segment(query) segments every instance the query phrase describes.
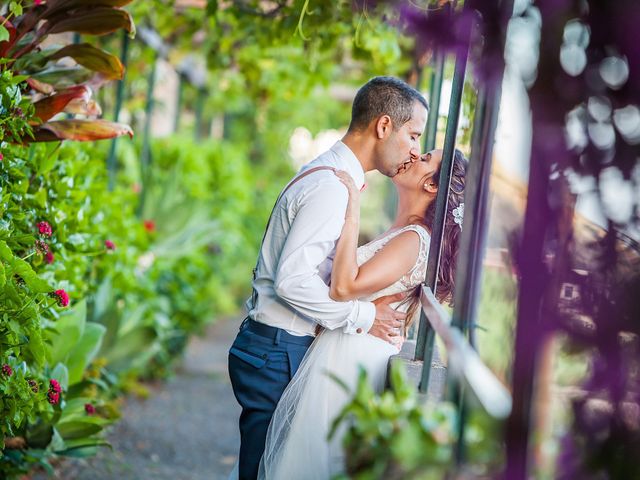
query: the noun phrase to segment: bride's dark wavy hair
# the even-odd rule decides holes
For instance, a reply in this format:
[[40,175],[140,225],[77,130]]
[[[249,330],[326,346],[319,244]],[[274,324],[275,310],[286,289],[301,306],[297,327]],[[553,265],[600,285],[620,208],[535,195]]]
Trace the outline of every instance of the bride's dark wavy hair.
[[[468,161],[460,150],[454,149],[453,167],[448,195],[447,211],[445,215],[445,221],[437,285],[435,295],[440,303],[448,302],[449,306],[453,306],[453,295],[455,284],[455,272],[461,232],[461,228],[454,220],[453,210],[457,208],[464,200],[466,173]],[[427,208],[422,218],[416,218],[415,221],[425,226],[430,233],[432,232],[435,218],[436,201],[434,200]],[[419,305],[419,299],[420,287],[417,287],[409,298],[411,302],[408,312],[408,317],[407,329],[410,324]],[[440,178],[441,169],[439,166],[437,170],[431,177],[426,176],[420,181],[423,183],[430,180],[438,185]]]

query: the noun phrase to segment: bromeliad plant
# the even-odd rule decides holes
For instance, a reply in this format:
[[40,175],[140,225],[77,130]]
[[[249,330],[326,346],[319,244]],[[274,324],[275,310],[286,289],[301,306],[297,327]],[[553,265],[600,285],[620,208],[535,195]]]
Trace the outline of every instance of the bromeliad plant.
[[[31,2],[12,1],[0,19],[0,70],[14,73],[14,82],[19,81],[13,96],[26,96],[33,105],[33,116],[29,120],[30,129],[10,131],[12,141],[19,142],[69,140],[84,141],[106,139],[126,134],[133,136],[129,126],[100,119],[53,119],[56,115],[63,112],[74,115],[78,114],[88,117],[95,117],[101,114],[100,108],[92,98],[94,91],[108,81],[124,78],[124,67],[117,57],[88,43],[71,44],[65,46],[43,47],[42,43],[50,35],[72,32],[85,35],[104,35],[123,29],[134,36],[135,28],[129,13],[120,8],[132,0],[55,0],[37,1]],[[22,117],[28,113],[20,106],[10,112],[13,116]],[[77,64],[69,67],[68,58]]]

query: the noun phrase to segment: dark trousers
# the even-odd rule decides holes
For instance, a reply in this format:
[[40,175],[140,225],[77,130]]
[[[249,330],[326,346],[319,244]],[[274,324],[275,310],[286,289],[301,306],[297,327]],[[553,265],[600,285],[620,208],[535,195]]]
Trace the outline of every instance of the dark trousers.
[[297,370],[308,348],[314,339],[310,336],[296,337],[288,334],[283,330],[246,319],[243,324],[229,352],[229,373],[235,397],[242,408],[239,424],[240,428],[241,442],[239,458],[239,480],[256,480],[260,460],[264,451],[267,429],[280,397]]

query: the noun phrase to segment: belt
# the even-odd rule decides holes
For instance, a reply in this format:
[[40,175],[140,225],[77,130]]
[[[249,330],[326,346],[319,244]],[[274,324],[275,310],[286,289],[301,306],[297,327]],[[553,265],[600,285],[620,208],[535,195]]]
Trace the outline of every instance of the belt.
[[276,344],[283,342],[296,344],[309,347],[316,337],[310,336],[296,336],[289,333],[282,329],[264,324],[247,317],[242,323],[239,330],[247,330],[257,335],[270,339]]

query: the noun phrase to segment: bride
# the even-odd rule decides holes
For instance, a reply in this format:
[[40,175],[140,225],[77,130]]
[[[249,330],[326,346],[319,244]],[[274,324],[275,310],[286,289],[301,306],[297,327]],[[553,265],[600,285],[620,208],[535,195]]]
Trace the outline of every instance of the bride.
[[[348,395],[331,376],[337,376],[353,391],[357,382],[359,366],[364,367],[375,389],[380,392],[384,385],[388,358],[399,351],[400,345],[392,345],[371,335],[348,335],[338,329],[322,331],[309,349],[299,369],[282,396],[269,426],[265,451],[260,464],[259,478],[268,480],[311,479],[326,480],[344,471],[344,456],[342,447],[343,427],[329,440],[328,435],[333,420],[349,400]],[[373,300],[381,296],[410,292],[396,307],[409,312],[404,334],[415,316],[418,305],[418,288],[425,278],[431,228],[434,216],[442,150],[435,150],[425,154],[408,169],[391,178],[398,192],[398,207],[394,223],[388,231],[370,243],[357,248],[359,224],[359,193],[350,176],[344,172],[335,172],[350,192],[343,230],[337,244],[331,279],[331,297],[338,301],[356,299]],[[466,167],[467,162],[461,152],[456,149],[449,193],[437,294],[439,301],[451,301],[459,234],[461,230]]]

